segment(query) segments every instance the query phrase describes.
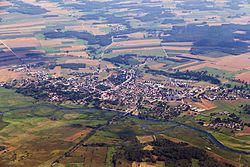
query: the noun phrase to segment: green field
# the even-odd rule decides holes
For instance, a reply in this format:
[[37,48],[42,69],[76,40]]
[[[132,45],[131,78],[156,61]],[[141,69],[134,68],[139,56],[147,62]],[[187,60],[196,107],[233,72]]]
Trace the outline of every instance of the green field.
[[[206,132],[211,133],[221,144],[234,150],[250,152],[250,134],[242,129],[218,128],[201,126],[218,118],[227,118],[233,113],[241,119],[243,123],[249,123],[250,115],[243,112],[240,105],[250,104],[249,100],[226,101],[222,100],[214,101],[216,108],[195,114],[174,110],[178,116],[170,122],[146,119],[152,115],[159,119],[170,113],[165,112],[184,103],[188,103],[201,97],[209,86],[216,86],[206,80],[198,82],[187,72],[185,77],[174,76],[181,70],[204,63],[219,65],[222,57],[234,58],[238,56],[243,59],[244,54],[248,55],[250,46],[250,34],[249,13],[250,5],[249,0],[240,0],[236,3],[231,0],[202,0],[191,0],[187,1],[173,0],[136,0],[132,1],[112,0],[35,0],[0,0],[0,70],[8,70],[10,77],[0,73],[0,81],[7,82],[13,79],[25,79],[33,76],[27,68],[15,65],[24,64],[30,64],[31,72],[40,76],[40,72],[44,72],[41,84],[46,84],[47,76],[57,77],[55,83],[41,88],[38,93],[49,94],[44,102],[44,95],[39,100],[18,94],[15,90],[0,88],[0,167],[46,167],[50,166],[61,167],[125,167],[144,166],[136,163],[147,162],[153,159],[152,165],[159,167],[171,166],[170,161],[180,159],[186,166],[199,167],[201,160],[197,158],[186,159],[172,156],[174,151],[169,153],[168,157],[162,156],[174,146],[174,150],[179,150],[175,144],[180,143],[185,145],[179,152],[188,154],[193,151],[186,152],[186,147],[193,146],[200,151],[207,153],[204,159],[209,158],[232,164],[237,167],[250,166],[250,155],[241,155],[234,152],[227,151],[210,138]],[[249,71],[246,61],[242,66],[232,67],[234,69],[242,69],[235,72],[206,67],[197,71],[207,71],[207,78],[212,77],[221,81],[221,86],[228,89],[241,86],[247,89],[247,84],[233,80],[237,75]],[[121,113],[92,108],[96,106],[128,111],[134,105],[139,116],[124,115]],[[162,150],[152,143],[164,138],[174,142],[170,147]],[[25,87],[27,79],[22,85],[22,81],[11,88],[33,90],[33,83]],[[140,160],[130,160],[149,150],[148,157]],[[176,96],[183,96],[183,102],[168,100],[178,92]],[[139,153],[130,158],[125,150],[132,147],[131,152]],[[122,103],[130,97],[137,104]],[[140,142],[143,137],[149,137],[153,142]],[[78,97],[78,101],[71,98],[60,98],[64,95]],[[91,94],[100,88],[111,89]],[[154,156],[153,152],[161,150],[162,155]],[[48,102],[58,98],[52,94],[60,95],[57,102]],[[108,96],[113,100],[103,100],[103,96]],[[202,95],[196,97],[196,88]],[[70,84],[64,84],[65,79],[70,80]],[[85,90],[91,95],[82,95]],[[124,83],[114,84],[121,79]],[[78,69],[78,63],[85,66]],[[77,68],[63,68],[64,65]],[[55,92],[50,89],[56,85]],[[112,102],[116,95],[119,99]],[[183,163],[175,166],[183,167]],[[230,114],[220,114],[226,111]],[[96,105],[101,100],[101,105]],[[114,162],[116,157],[118,161]]]
[[228,79],[234,79],[237,74],[240,74],[245,72],[248,70],[242,70],[234,72],[227,71],[223,70],[221,70],[214,68],[208,67],[204,67],[206,68],[199,69],[199,71],[207,71],[208,73],[208,74],[218,77]]
[[[75,145],[80,139],[70,142],[65,141],[66,138],[75,134],[85,127],[89,127],[94,128],[98,126],[106,124],[108,120],[112,118],[115,114],[115,113],[97,110],[81,109],[76,108],[80,106],[70,105],[57,105],[45,102],[37,102],[31,98],[27,98],[13,92],[14,91],[1,88],[0,92],[5,97],[0,99],[1,106],[10,110],[0,110],[4,113],[1,120],[0,141],[0,145],[6,145],[14,147],[16,149],[1,155],[0,162],[6,165],[10,163],[14,164],[20,164],[20,162],[26,166],[31,166],[37,164],[41,164],[45,165],[50,163],[57,157],[61,155],[71,147]],[[98,131],[86,141],[86,144],[95,144],[102,143],[112,145],[122,144],[128,137],[152,134],[163,134],[177,140],[184,141],[206,150],[209,148],[215,153],[232,160],[236,162],[238,161],[238,155],[228,152],[223,151],[217,148],[206,139],[206,137],[198,133],[185,128],[179,127],[174,128],[175,124],[164,124],[142,120],[135,118],[123,118],[115,123],[107,126]],[[228,140],[224,140],[225,145],[242,148],[242,144],[248,142],[249,138],[238,140],[235,138],[228,138]],[[110,147],[107,154],[110,160],[111,153],[112,155],[116,147]],[[226,137],[221,134],[217,133],[213,133],[219,140]],[[242,156],[242,160],[246,161],[249,159],[245,156]],[[14,159],[10,161],[9,160],[13,155],[17,155]],[[46,149],[46,152],[42,151],[35,151],[38,149]],[[99,150],[98,154],[103,151]]]

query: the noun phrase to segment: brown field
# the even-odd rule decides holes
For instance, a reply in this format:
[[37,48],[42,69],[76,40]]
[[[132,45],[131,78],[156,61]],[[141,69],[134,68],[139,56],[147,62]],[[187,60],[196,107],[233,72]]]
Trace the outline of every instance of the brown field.
[[9,6],[12,4],[8,1],[3,1],[1,2],[0,3],[0,7]]
[[8,69],[0,69],[0,82],[4,82],[8,81],[12,79],[19,79],[25,75],[24,73],[20,72],[8,71]]
[[144,47],[137,48],[123,49],[112,50],[112,53],[129,52],[136,51],[142,51],[157,50],[162,49],[164,48],[160,46],[158,47],[148,47],[142,48]]
[[[250,61],[250,53],[245,53],[247,54],[244,54],[236,56],[228,56],[217,58],[208,58],[206,62],[206,63],[201,64],[194,66],[189,67],[182,70],[197,70],[205,67],[209,67],[223,70],[230,71],[234,72],[237,71],[244,69],[250,70],[250,65],[249,67]],[[203,59],[204,58],[200,56],[197,58],[199,58]]]
[[155,136],[150,135],[148,136],[136,136],[136,137],[139,141],[141,143],[146,143],[151,142],[155,140]]
[[16,39],[2,40],[3,44],[4,43],[11,48],[29,47],[36,47],[40,46],[40,45],[39,41],[35,38],[18,38]]
[[159,63],[150,65],[148,66],[152,69],[153,69],[157,70],[161,68],[165,65],[167,64],[164,63]]
[[184,46],[164,46],[163,48],[167,50],[171,50],[182,51],[189,51],[191,49],[191,45],[190,47]]
[[163,44],[165,45],[163,46],[192,46],[193,44],[193,42],[168,42]]
[[246,69],[250,70],[250,65],[249,67],[250,61],[250,53],[246,53],[248,54],[244,54],[237,56],[229,56],[216,59],[217,60],[215,64],[215,65],[220,67],[223,68],[223,67],[230,68],[230,67],[235,70]]
[[230,19],[230,23],[235,24],[247,24],[250,20],[250,16],[242,16],[239,18]]
[[16,28],[25,27],[40,26],[44,25],[46,23],[43,21],[39,21],[35,22],[33,21],[31,22],[21,23],[15,24],[1,25],[0,24],[0,29],[4,29],[5,30],[9,28]]
[[177,66],[173,67],[173,69],[177,69],[184,68],[188,66],[195,65],[198,63],[196,62],[191,62]]
[[236,135],[238,136],[250,136],[250,127],[245,126],[244,128],[245,129]]
[[201,102],[194,102],[190,101],[189,104],[190,104],[194,107],[201,108],[206,110],[210,110],[216,108],[217,106],[212,102],[208,100],[204,99],[202,99]]
[[160,45],[161,43],[162,42],[158,39],[148,39],[144,40],[132,40],[124,41],[114,42],[113,41],[112,46],[123,47],[130,47],[139,46],[154,45]]
[[71,136],[67,137],[64,141],[72,142],[81,137],[84,137],[85,136],[93,130],[91,128],[87,128],[83,130],[76,133]]
[[243,73],[236,76],[236,80],[237,79],[250,83],[250,71]]
[[150,164],[146,162],[133,162],[132,165],[132,167],[157,167],[154,165]]
[[16,147],[6,144],[5,144],[1,146],[7,147],[6,148],[6,149],[2,151],[0,151],[0,155],[11,152],[17,149]]
[[94,66],[100,65],[98,64],[102,63],[98,60],[84,59],[85,58],[81,59],[70,59],[65,61],[65,63],[75,63],[84,64]]

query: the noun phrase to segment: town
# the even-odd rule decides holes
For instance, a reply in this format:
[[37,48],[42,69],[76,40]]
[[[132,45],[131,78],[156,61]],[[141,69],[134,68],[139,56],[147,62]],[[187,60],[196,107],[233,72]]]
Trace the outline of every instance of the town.
[[[68,77],[58,77],[50,74],[44,71],[34,70],[41,65],[28,65],[32,70],[27,77],[16,81],[16,79],[6,83],[1,83],[1,86],[7,88],[16,89],[16,92],[23,94],[27,96],[31,96],[36,99],[60,103],[72,103],[96,108],[119,111],[145,118],[151,118],[163,120],[170,120],[176,118],[181,114],[188,111],[192,111],[198,114],[205,110],[205,109],[193,106],[185,101],[187,100],[198,101],[205,99],[209,101],[220,100],[235,100],[240,98],[249,99],[250,97],[249,89],[227,88],[218,85],[206,86],[196,86],[197,81],[176,79],[170,78],[163,82],[151,81],[143,79],[140,72],[135,68],[113,69],[108,78],[102,80],[98,79],[100,69],[96,68],[94,73],[90,73],[74,72],[70,73]],[[216,128],[220,127],[224,127],[238,130],[242,128],[239,122],[231,121],[216,120],[209,123],[203,123],[204,126]],[[28,71],[27,66],[21,65],[10,70],[21,71]]]

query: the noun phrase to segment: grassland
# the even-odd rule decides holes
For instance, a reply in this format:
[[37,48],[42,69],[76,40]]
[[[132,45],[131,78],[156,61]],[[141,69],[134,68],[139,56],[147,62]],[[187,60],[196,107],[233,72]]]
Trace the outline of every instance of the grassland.
[[[8,147],[5,153],[2,153],[0,160],[1,164],[16,166],[35,166],[39,164],[45,166],[51,163],[57,157],[61,155],[76,144],[98,126],[106,124],[108,119],[109,121],[116,113],[97,110],[79,109],[79,106],[71,105],[58,105],[42,102],[38,102],[33,99],[17,94],[13,91],[0,88],[1,95],[5,95],[0,100],[2,116],[1,120],[0,141],[0,145]],[[112,155],[115,151],[117,146],[126,141],[126,138],[138,136],[140,138],[146,135],[154,135],[165,134],[166,138],[177,141],[184,141],[209,151],[213,156],[222,158],[224,162],[229,160],[234,164],[238,164],[239,160],[239,155],[224,151],[216,147],[203,136],[197,132],[187,129],[183,127],[179,127],[174,124],[163,124],[159,122],[152,122],[130,117],[132,118],[124,118],[95,132],[85,143],[86,146],[81,147],[72,153],[73,157],[61,160],[59,164],[68,166],[73,165],[79,165],[85,163],[94,165],[92,159],[100,166],[109,166]],[[220,133],[212,132],[216,138],[228,146],[238,149],[249,149],[242,145],[248,143],[249,137],[240,137],[226,136]],[[233,112],[235,108],[220,102],[217,106],[225,106],[224,109],[214,109],[208,112],[218,112],[226,109]],[[249,157],[242,155],[241,162],[248,162]],[[100,158],[101,155],[106,155],[105,159]],[[79,157],[86,157],[80,161]],[[99,144],[99,147],[92,147]]]
[[[216,0],[211,5],[192,5],[196,1],[189,2],[193,8],[185,8],[185,1],[178,2],[167,0],[154,1],[142,3],[140,0],[123,2],[101,0],[97,1],[85,1],[87,7],[81,7],[82,3],[77,1],[64,1],[64,4],[51,0],[38,1],[32,0],[20,0],[20,2],[26,3],[37,9],[48,12],[37,13],[38,10],[24,10],[13,1],[2,0],[0,4],[0,62],[0,66],[4,68],[0,70],[0,81],[6,81],[10,79],[16,79],[25,74],[7,71],[9,67],[20,63],[17,57],[21,57],[26,63],[42,61],[57,63],[79,63],[86,64],[87,68],[78,71],[84,73],[95,72],[89,68],[101,66],[101,70],[116,68],[114,64],[102,61],[102,58],[109,58],[125,54],[136,54],[138,60],[147,57],[152,57],[152,59],[144,63],[140,70],[146,67],[165,71],[172,70],[204,70],[213,75],[232,85],[241,85],[237,82],[227,81],[234,78],[249,81],[249,53],[233,55],[219,51],[225,47],[213,47],[208,50],[204,46],[205,52],[197,55],[192,55],[191,52],[195,44],[204,38],[217,42],[217,39],[233,41],[238,41],[250,44],[245,38],[249,37],[246,30],[231,32],[221,24],[240,29],[249,29],[246,24],[249,20],[249,4],[239,5],[238,11],[224,1]],[[129,137],[164,134],[166,138],[187,142],[210,152],[214,157],[237,165],[250,163],[250,157],[221,150],[217,148],[202,134],[180,126],[147,121],[129,117],[120,120],[111,125],[103,126],[118,113],[109,112],[93,109],[87,109],[81,106],[62,104],[56,104],[40,101],[17,94],[12,90],[0,89],[0,146],[5,146],[6,150],[0,153],[0,164],[6,166],[49,166],[51,162],[77,144],[81,140],[89,136],[82,147],[73,152],[72,157],[67,157],[58,165],[67,166],[80,166],[84,163],[90,166],[112,166],[112,156],[117,149],[117,145],[124,143]],[[238,114],[244,122],[250,120],[250,116],[240,112],[239,105],[249,103],[245,101],[238,101],[234,103],[230,101],[217,101],[214,108],[204,112],[196,117],[181,115],[177,120],[205,130],[209,130],[196,124],[196,120],[210,121],[210,113],[217,113],[225,111]],[[220,131],[210,131],[218,140],[227,146],[239,150],[250,150],[249,136],[245,135],[234,134],[224,129]],[[65,76],[72,70],[64,70],[59,67],[49,71],[60,76]],[[145,74],[143,79],[164,81],[169,78]],[[163,58],[172,58],[176,60],[183,60],[177,56],[187,56],[185,63]],[[171,32],[173,36],[180,33],[181,39],[173,37],[172,41],[162,41],[171,39]],[[56,38],[45,36],[47,32],[56,33]],[[191,26],[192,34],[185,34],[186,28]],[[31,59],[27,54],[35,53],[40,55]],[[131,166],[130,162],[124,161],[120,166]],[[216,29],[215,33],[208,28],[202,29],[209,25]],[[102,41],[111,41],[109,45],[103,45]],[[66,31],[72,31],[67,36],[63,36]],[[104,78],[110,74],[106,73],[99,77]],[[101,42],[93,40],[105,37]],[[193,159],[193,166],[197,166],[197,161]],[[123,65],[122,68],[130,68],[130,65]],[[178,27],[181,31],[171,31]],[[16,8],[11,10],[7,6]],[[120,36],[114,40],[113,36]],[[130,5],[133,10],[128,10]],[[10,50],[14,50],[15,56]],[[171,18],[165,20],[166,16]],[[233,50],[238,50],[236,46]]]
[[[199,128],[209,131],[215,138],[226,146],[234,149],[244,151],[248,151],[250,146],[249,139],[250,139],[248,135],[238,135],[239,132],[234,132],[234,133],[228,129],[224,128],[223,128],[219,130],[213,130],[212,128],[208,129],[204,127],[198,126],[192,119],[194,118],[190,118],[185,120],[185,122],[192,125],[192,126],[196,126]],[[216,108],[209,110],[206,111],[199,115],[194,117],[196,121],[197,120],[202,120],[208,122],[215,118],[209,115],[213,114],[217,114],[221,112],[225,112],[233,113],[240,117],[243,122],[248,122],[250,118],[249,115],[246,114],[242,112],[240,106],[245,104],[249,104],[249,100],[239,100],[237,101],[232,103],[231,101],[218,101],[214,102],[216,106]],[[221,118],[225,118],[225,115],[217,116],[219,115],[215,116]],[[246,161],[249,161],[249,156],[245,156],[248,160]],[[194,141],[198,141],[197,139]],[[231,159],[233,158],[228,158]]]
[[235,71],[235,72],[223,70],[218,69],[209,67],[205,67],[205,68],[200,69],[197,71],[206,71],[209,73],[207,74],[213,75],[220,78],[230,79],[234,79],[237,75],[247,72],[249,70],[246,70],[242,69],[244,70]]
[[227,101],[217,101],[214,103],[217,107],[213,109],[203,112],[203,114],[196,117],[196,119],[203,119],[207,120],[210,119],[209,116],[212,113],[217,113],[226,111],[230,113],[236,113],[234,114],[239,115],[242,120],[246,120],[246,121],[250,119],[249,115],[242,113],[241,110],[240,106],[249,103],[249,100],[239,100],[235,102]]
[[[6,90],[1,88],[1,97],[0,101],[1,105],[1,112],[3,112],[1,119],[1,128],[0,132],[1,136],[0,141],[0,145],[9,146],[14,148],[14,150],[7,151],[1,155],[0,161],[7,166],[11,164],[14,166],[22,164],[25,166],[35,166],[42,163],[45,164],[51,162],[56,157],[72,146],[80,139],[89,133],[91,130],[86,131],[86,134],[82,134],[78,137],[74,138],[74,140],[66,140],[80,132],[81,133],[86,126],[95,128],[95,127],[106,123],[108,119],[113,118],[114,113],[110,112],[106,113],[96,110],[72,109],[64,110],[59,108],[53,104],[40,102],[37,102],[33,99],[21,96],[13,91]],[[14,159],[10,160],[13,155],[17,155]]]

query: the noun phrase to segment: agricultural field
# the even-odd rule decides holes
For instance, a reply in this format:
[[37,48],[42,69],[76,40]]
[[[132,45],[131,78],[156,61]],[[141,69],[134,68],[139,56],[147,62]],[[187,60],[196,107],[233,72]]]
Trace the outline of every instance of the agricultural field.
[[[147,144],[154,141],[163,134],[165,138],[174,142],[187,142],[193,145],[201,147],[201,149],[211,149],[216,153],[209,152],[210,156],[225,162],[234,164],[245,163],[249,160],[247,156],[242,156],[240,163],[236,154],[220,150],[208,141],[204,135],[197,135],[195,131],[191,131],[185,128],[179,127],[175,123],[171,124],[166,124],[163,122],[153,122],[137,119],[139,118],[123,118],[110,125],[104,126],[100,129],[97,128],[106,124],[107,120],[111,119],[117,114],[110,112],[106,112],[98,110],[80,109],[79,106],[58,106],[50,103],[38,102],[32,98],[24,97],[12,91],[0,88],[2,97],[0,101],[3,114],[1,118],[0,145],[6,148],[1,154],[0,163],[6,166],[36,166],[39,164],[46,166],[59,161],[59,165],[76,165],[85,164],[103,166],[107,166],[112,165],[112,157],[119,149],[125,141],[130,140],[134,137],[148,149],[152,148]],[[135,163],[124,159],[124,163],[131,165]],[[224,142],[233,142],[238,138]],[[82,144],[78,146],[79,141]],[[221,134],[214,134],[216,136]],[[59,112],[58,108],[61,108]],[[5,110],[7,108],[10,110]]]
[[114,0],[0,0],[0,166],[12,167],[55,166],[129,167],[191,166],[246,167],[250,164],[250,58],[250,0],[135,0],[131,1]]
[[[207,130],[216,137],[219,141],[225,145],[229,146],[230,148],[234,148],[238,150],[248,150],[249,143],[248,142],[249,138],[248,127],[244,127],[243,131],[234,132],[226,128],[222,127],[223,128],[217,127],[217,128],[209,126],[207,123],[212,122],[217,118],[218,119],[227,119],[229,115],[234,114],[242,120],[242,123],[248,123],[250,118],[248,114],[244,113],[244,112],[240,106],[245,106],[243,105],[249,104],[249,100],[240,100],[233,102],[233,103],[229,101],[217,101],[212,104],[215,105],[211,108],[207,108],[205,112],[202,112],[202,114],[195,115],[192,119],[195,119],[196,123],[198,121],[202,121],[206,122],[203,126],[202,128]],[[189,120],[188,121],[192,124],[193,124],[193,121]]]
[[1,109],[2,113],[1,120],[1,134],[0,145],[7,148],[1,152],[1,165],[5,164],[7,166],[35,166],[42,163],[46,166],[53,161],[55,157],[60,156],[65,151],[71,147],[80,140],[92,132],[93,129],[100,125],[105,124],[107,120],[113,117],[115,114],[110,112],[106,113],[96,110],[88,111],[84,109],[65,108],[65,110],[59,110],[60,106],[56,106],[52,104],[36,102],[34,99],[24,97],[14,93],[14,92],[1,89]]

